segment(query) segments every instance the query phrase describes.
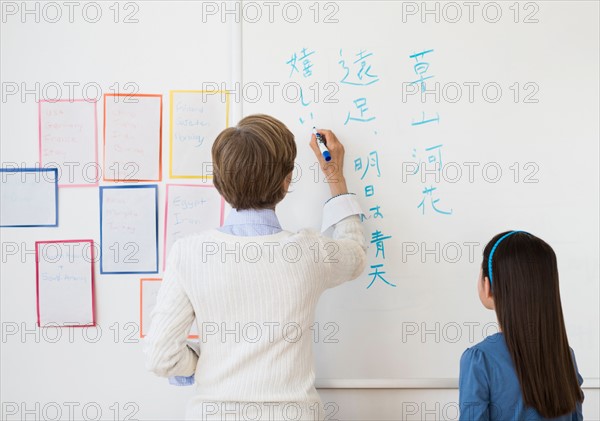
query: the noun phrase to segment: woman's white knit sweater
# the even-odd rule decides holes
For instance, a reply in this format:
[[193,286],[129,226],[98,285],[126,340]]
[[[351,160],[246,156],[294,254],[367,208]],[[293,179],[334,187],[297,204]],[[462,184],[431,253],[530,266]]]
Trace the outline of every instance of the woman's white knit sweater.
[[[299,407],[303,413],[301,419],[320,419],[314,408],[321,405],[314,383],[311,327],[317,302],[323,291],[359,276],[366,265],[366,244],[359,217],[353,214],[336,223],[331,238],[312,230],[304,230],[294,233],[285,230],[273,235],[239,237],[213,230],[189,236],[176,241],[170,252],[149,331],[144,342],[147,368],[160,376],[188,376],[195,373],[196,393],[187,408],[186,419],[220,419],[218,414],[228,413],[245,414],[261,412],[261,419],[283,419]],[[200,334],[200,358],[187,344],[187,334],[196,317]],[[266,416],[265,409],[273,413]]]

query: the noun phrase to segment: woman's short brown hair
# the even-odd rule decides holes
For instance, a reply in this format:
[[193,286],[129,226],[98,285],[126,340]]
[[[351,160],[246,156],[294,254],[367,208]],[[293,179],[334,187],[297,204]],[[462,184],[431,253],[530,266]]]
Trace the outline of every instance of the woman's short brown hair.
[[262,114],[255,114],[243,118],[236,127],[231,127],[224,130],[217,137],[212,147],[213,171],[213,183],[222,196],[235,209],[253,209],[272,208],[283,199],[287,192],[284,188],[283,183],[286,177],[292,172],[297,152],[294,136],[288,128],[280,121],[270,116]]

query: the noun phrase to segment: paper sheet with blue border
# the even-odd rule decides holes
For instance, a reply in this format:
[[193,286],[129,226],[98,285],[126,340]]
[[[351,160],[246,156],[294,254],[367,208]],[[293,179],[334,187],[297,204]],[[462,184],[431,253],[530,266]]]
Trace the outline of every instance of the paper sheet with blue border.
[[1,184],[0,193],[0,227],[52,227],[58,226],[58,168],[1,168],[0,173]]
[[100,193],[100,274],[111,274],[158,273],[158,188],[156,184],[151,185],[115,186],[100,186]]

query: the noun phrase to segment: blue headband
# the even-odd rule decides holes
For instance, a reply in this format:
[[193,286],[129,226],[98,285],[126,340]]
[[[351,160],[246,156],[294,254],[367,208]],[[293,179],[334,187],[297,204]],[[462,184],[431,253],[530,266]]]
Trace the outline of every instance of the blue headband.
[[496,250],[501,241],[513,234],[520,232],[524,232],[522,231],[511,231],[499,238],[494,245],[491,250],[490,253],[488,260],[488,272],[489,276],[490,284],[492,283],[492,260],[494,253]]

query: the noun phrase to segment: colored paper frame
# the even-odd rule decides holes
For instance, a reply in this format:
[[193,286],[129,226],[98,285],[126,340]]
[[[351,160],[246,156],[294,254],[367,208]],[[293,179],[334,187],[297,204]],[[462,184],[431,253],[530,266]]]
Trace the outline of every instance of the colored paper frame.
[[36,280],[36,300],[37,322],[38,327],[42,327],[40,322],[41,316],[39,298],[40,298],[39,289],[39,244],[82,243],[89,243],[91,256],[90,257],[91,281],[92,316],[92,323],[85,325],[58,325],[46,326],[49,327],[91,327],[96,326],[95,292],[95,285],[94,262],[95,258],[94,249],[94,241],[90,239],[83,239],[79,240],[61,240],[35,241]]
[[[162,278],[140,278],[139,291],[139,332],[140,338],[144,338],[146,335],[143,334],[144,330],[143,329],[143,282],[162,282]],[[198,339],[200,335],[194,335],[190,334],[187,339]]]
[[[155,274],[159,272],[159,251],[158,244],[159,240],[158,227],[158,185],[154,184],[150,185],[134,185],[104,186],[100,186],[99,190],[100,220],[100,274]],[[107,272],[103,270],[102,246],[103,236],[103,219],[102,215],[103,207],[103,193],[105,189],[130,189],[132,188],[153,188],[155,191],[155,222],[156,230],[155,228],[156,248],[156,269],[152,271],[131,271]]]
[[226,90],[170,90],[170,115],[169,119],[170,123],[169,132],[169,178],[176,179],[212,179],[212,176],[194,175],[174,175],[173,172],[173,101],[174,94],[181,93],[190,93],[213,94],[226,94],[226,99],[225,103],[226,111],[225,128],[229,128],[230,102],[230,92]]
[[[165,210],[164,216],[163,239],[163,272],[166,266],[167,232],[167,222],[169,199],[169,186],[189,187],[193,187],[210,188],[217,189],[212,185],[186,184],[167,184],[166,187]],[[222,226],[224,222],[224,216],[225,200],[221,196],[220,219],[220,226]]]
[[[163,113],[163,94],[124,94],[104,94],[103,103],[103,109],[104,113],[103,120],[103,163],[102,167],[103,173],[103,181],[120,182],[135,182],[162,181],[162,135],[163,123],[162,119]],[[137,179],[133,178],[129,179],[114,179],[106,178],[106,105],[107,97],[158,97],[160,100],[160,113],[159,140],[158,179]]]
[[0,227],[5,228],[13,228],[36,227],[58,227],[58,168],[13,168],[15,169],[7,168],[0,168],[0,173],[5,172],[40,172],[49,171],[54,172],[55,196],[55,220],[54,224],[32,224],[10,225],[0,225]]
[[[38,103],[38,116],[39,138],[39,164],[42,168],[42,104],[44,102],[52,103],[57,102],[93,102],[94,106],[94,146],[96,170],[97,172],[99,167],[98,156],[98,130],[97,107],[97,101],[88,101],[84,99],[76,99],[74,100],[55,100],[57,101],[41,100]],[[80,184],[59,184],[59,187],[63,188],[76,187],[97,187],[99,184],[99,174],[96,174],[96,183]]]

